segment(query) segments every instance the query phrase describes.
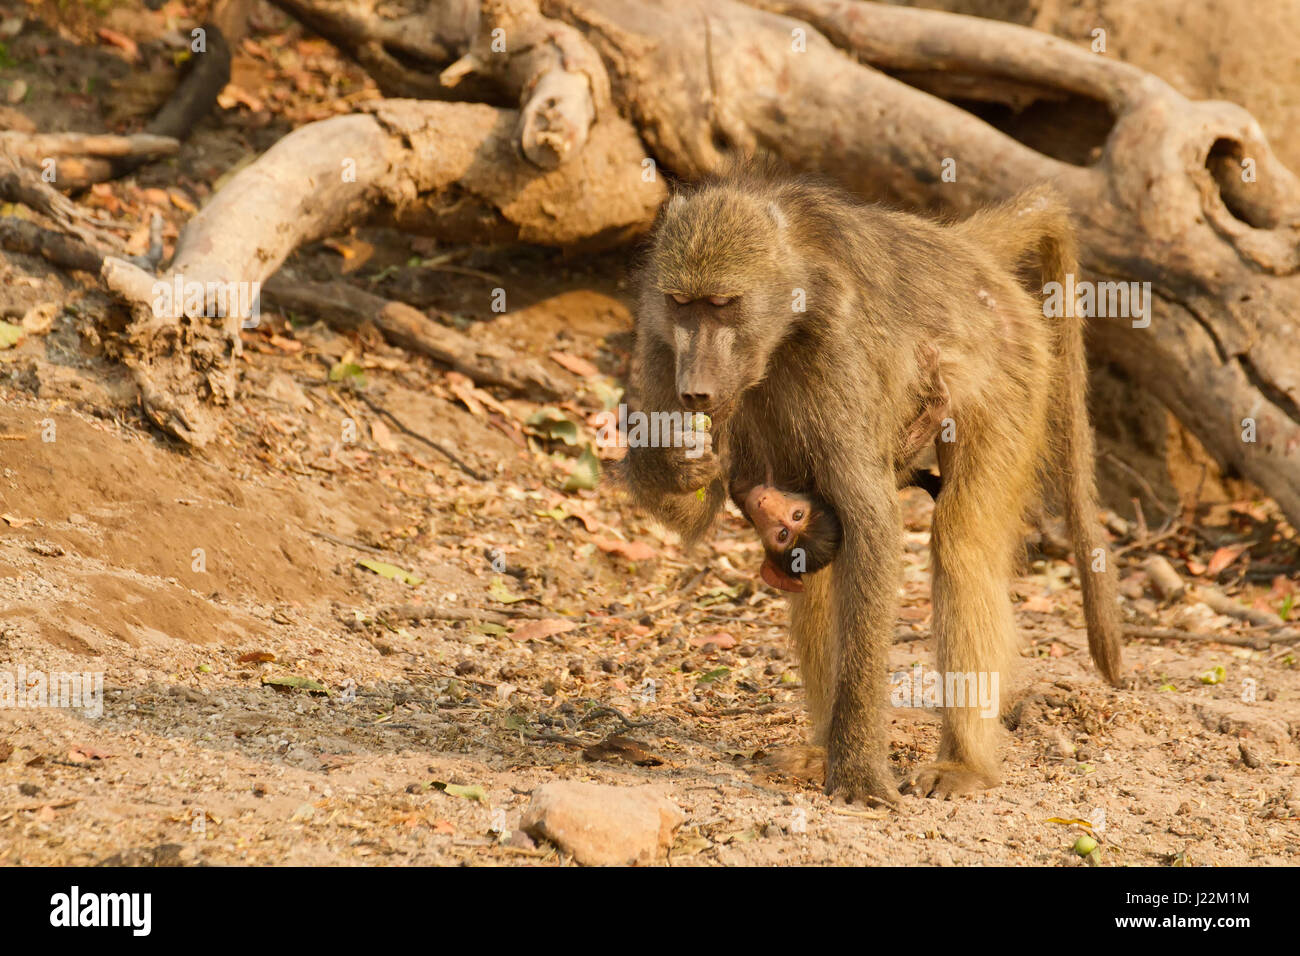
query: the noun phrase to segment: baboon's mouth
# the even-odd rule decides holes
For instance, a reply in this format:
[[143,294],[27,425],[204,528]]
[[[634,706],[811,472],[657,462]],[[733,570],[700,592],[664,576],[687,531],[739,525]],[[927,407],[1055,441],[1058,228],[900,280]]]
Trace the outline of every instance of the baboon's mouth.
[[801,580],[784,572],[769,558],[765,558],[760,573],[764,581],[772,587],[789,592],[798,593],[804,591],[804,586]]

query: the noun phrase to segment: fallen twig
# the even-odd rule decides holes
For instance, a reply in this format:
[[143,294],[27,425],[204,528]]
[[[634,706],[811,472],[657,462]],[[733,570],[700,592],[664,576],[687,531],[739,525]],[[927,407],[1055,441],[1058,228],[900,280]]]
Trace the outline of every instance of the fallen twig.
[[391,412],[362,392],[358,391],[354,394],[376,413],[382,415],[388,419],[400,430],[411,437],[425,444],[441,454],[467,475],[479,481],[487,481],[488,477],[473,468],[462,460],[453,452],[440,443],[412,429]]
[[339,545],[348,547],[365,552],[382,556],[388,556],[389,552],[362,543],[354,540],[335,535],[329,532],[314,530],[312,533],[323,539]]
[[1152,627],[1129,625],[1124,627],[1124,634],[1129,637],[1149,639],[1161,639],[1204,642],[1248,647],[1258,650],[1263,650],[1274,644],[1300,642],[1300,631],[1288,629],[1270,634],[1233,634],[1196,632],[1180,628]]

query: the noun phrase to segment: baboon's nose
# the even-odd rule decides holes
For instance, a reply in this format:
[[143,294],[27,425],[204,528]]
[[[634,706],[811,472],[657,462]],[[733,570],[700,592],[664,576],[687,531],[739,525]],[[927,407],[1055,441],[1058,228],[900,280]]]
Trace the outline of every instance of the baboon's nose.
[[685,408],[693,412],[704,411],[709,408],[713,398],[713,393],[704,391],[679,392],[679,398]]

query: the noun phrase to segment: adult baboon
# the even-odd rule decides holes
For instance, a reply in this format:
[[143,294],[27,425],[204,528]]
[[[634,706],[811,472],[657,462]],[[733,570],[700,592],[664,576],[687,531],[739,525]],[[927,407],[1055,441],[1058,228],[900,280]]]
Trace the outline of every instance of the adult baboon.
[[[1063,281],[1075,262],[1066,209],[1044,188],[950,226],[858,202],[830,185],[748,169],[732,172],[675,195],[662,212],[652,238],[638,312],[634,400],[640,409],[707,413],[712,419],[711,447],[694,459],[671,447],[631,447],[625,473],[636,500],[691,541],[706,532],[727,493],[726,473],[757,474],[771,466],[780,484],[817,494],[835,509],[843,526],[840,553],[832,566],[805,578],[803,592],[792,596],[792,632],[801,660],[815,742],[827,748],[826,792],[852,799],[896,801],[881,712],[886,692],[887,654],[895,622],[901,551],[897,456],[925,391],[924,349],[937,347],[955,433],[936,445],[943,485],[933,516],[933,624],[941,672],[1005,672],[1017,650],[1009,590],[1022,528],[1051,444],[1056,444],[1093,657],[1107,679],[1118,682],[1120,651],[1114,581],[1097,526],[1093,439],[1085,410],[1085,360],[1080,319],[1046,319],[1038,299],[1018,282],[1014,272],[1030,255],[1040,257],[1043,281]],[[981,716],[976,706],[945,708],[938,760],[908,782],[916,792],[942,797],[997,784],[996,720]]]

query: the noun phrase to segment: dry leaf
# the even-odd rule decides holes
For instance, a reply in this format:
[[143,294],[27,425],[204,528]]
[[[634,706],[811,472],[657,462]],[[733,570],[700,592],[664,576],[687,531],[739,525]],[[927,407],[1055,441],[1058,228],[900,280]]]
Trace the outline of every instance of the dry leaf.
[[370,426],[372,438],[379,447],[386,451],[395,452],[399,450],[391,430],[379,419],[373,419]]
[[488,392],[478,388],[470,378],[459,372],[450,371],[445,374],[445,379],[452,388],[453,393],[464,400],[462,392],[457,390],[458,387],[473,397],[477,403],[498,413],[513,424],[516,416],[509,408],[500,402]]
[[87,745],[78,745],[72,747],[69,752],[69,759],[74,761],[95,760],[101,760],[112,756],[111,753],[100,751]]
[[486,417],[486,413],[479,399],[471,380],[459,373],[449,372],[446,375],[448,386],[453,395],[463,403],[472,415],[481,418]]
[[263,101],[252,95],[233,83],[228,83],[218,96],[218,105],[225,109],[232,109],[238,105],[243,105],[253,112],[261,112],[265,110],[265,105]]
[[139,56],[138,46],[131,38],[111,28],[103,27],[97,31],[98,37],[107,43],[120,49],[125,53],[128,60],[133,62],[137,60]]
[[328,239],[323,241],[323,245],[337,252],[343,258],[342,273],[347,274],[353,272],[369,260],[374,254],[374,246],[352,235],[346,239]]
[[21,528],[34,523],[35,519],[18,517],[9,513],[2,513],[0,517],[2,519],[12,527]]
[[184,193],[177,189],[172,189],[168,191],[168,196],[173,206],[182,211],[192,215],[198,212],[197,208]]
[[697,647],[701,647],[707,644],[713,644],[720,649],[729,649],[735,647],[738,642],[736,638],[725,632],[720,631],[710,635],[694,637],[690,639],[689,643]]
[[642,542],[630,542],[596,536],[593,540],[597,547],[604,552],[621,556],[630,561],[639,561],[650,560],[656,556],[656,551],[650,546]]
[[1236,560],[1250,545],[1243,543],[1221,547],[1214,552],[1206,568],[1206,576],[1215,577]]
[[613,734],[602,741],[584,749],[582,756],[587,761],[604,761],[623,760],[639,766],[659,766],[663,764],[662,759],[648,752],[636,741],[624,736]]
[[1035,613],[1052,613],[1055,607],[1054,603],[1048,596],[1042,595],[1036,595],[1029,598],[1020,605],[1020,610]]
[[562,351],[551,351],[550,358],[555,362],[574,374],[586,378],[597,377],[600,373],[598,368],[588,360]]

